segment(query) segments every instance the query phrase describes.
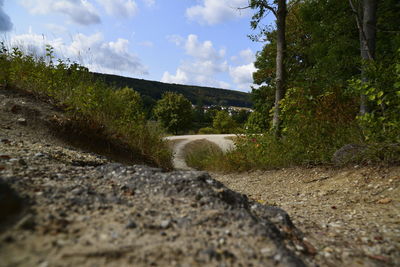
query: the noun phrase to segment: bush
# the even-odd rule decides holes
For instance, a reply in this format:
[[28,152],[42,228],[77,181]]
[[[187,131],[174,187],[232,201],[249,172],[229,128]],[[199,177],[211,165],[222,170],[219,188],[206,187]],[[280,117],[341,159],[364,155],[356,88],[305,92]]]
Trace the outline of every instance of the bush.
[[26,90],[38,95],[48,96],[59,105],[65,107],[71,119],[79,121],[89,128],[95,125],[100,128],[104,128],[109,137],[117,136],[131,147],[133,151],[139,151],[140,157],[144,157],[155,164],[166,169],[170,169],[172,165],[171,160],[171,154],[166,144],[162,139],[160,133],[147,126],[144,116],[140,95],[132,89],[128,88],[117,90],[108,86],[104,83],[94,79],[85,67],[66,61],[58,60],[57,64],[53,63],[54,58],[52,48],[48,45],[46,58],[36,58],[31,55],[25,55],[17,48],[13,48],[11,53],[3,44],[0,50],[0,81],[7,86]]
[[184,149],[185,159],[187,165],[198,170],[206,170],[204,169],[211,170],[220,169],[220,161],[223,157],[223,153],[221,149],[215,144],[209,141],[202,139],[203,140],[198,140],[191,142],[186,145]]
[[223,110],[220,111],[219,110],[213,120],[213,128],[214,128],[219,132],[217,133],[224,134],[233,133],[238,125],[236,123],[227,111]]
[[356,117],[363,131],[366,141],[370,143],[400,143],[400,50],[397,58],[397,62],[390,64],[386,64],[370,63],[367,72],[369,80],[354,79],[350,81],[350,90],[354,91],[357,95],[362,94],[366,96],[368,100],[369,112]]
[[216,134],[220,133],[215,129],[210,127],[205,127],[200,129],[199,128],[198,134]]

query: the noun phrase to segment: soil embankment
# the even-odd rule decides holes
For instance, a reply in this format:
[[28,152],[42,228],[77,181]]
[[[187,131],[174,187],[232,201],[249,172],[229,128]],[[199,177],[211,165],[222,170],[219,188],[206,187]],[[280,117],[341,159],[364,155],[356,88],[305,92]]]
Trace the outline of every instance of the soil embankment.
[[63,115],[61,111],[33,97],[0,88],[0,194],[1,215],[0,220],[0,266],[206,266],[280,266],[296,266],[313,265],[311,256],[313,252],[283,210],[275,207],[263,205],[229,189],[203,172],[178,171],[166,173],[159,169],[140,165],[126,165],[115,163],[109,158],[72,146],[53,131],[57,128],[49,127],[52,118],[62,119]]

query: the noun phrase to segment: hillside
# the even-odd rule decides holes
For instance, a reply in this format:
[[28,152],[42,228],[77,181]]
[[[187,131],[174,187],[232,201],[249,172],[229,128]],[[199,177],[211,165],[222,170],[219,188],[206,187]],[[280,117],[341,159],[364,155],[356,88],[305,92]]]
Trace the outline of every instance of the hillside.
[[109,84],[118,87],[129,87],[137,91],[142,95],[150,97],[156,100],[160,99],[163,93],[168,91],[180,93],[190,100],[194,105],[200,101],[205,105],[223,105],[227,106],[250,107],[252,106],[250,95],[247,93],[217,88],[172,84],[133,78],[107,74],[93,73],[95,76]]

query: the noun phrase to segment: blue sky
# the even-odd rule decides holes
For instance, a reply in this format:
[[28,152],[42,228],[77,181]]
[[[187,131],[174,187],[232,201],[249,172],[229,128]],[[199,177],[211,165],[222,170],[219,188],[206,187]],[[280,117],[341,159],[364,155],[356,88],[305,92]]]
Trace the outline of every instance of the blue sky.
[[[248,0],[0,0],[0,34],[7,44],[16,45],[39,55],[43,52],[45,44],[51,44],[55,49],[57,56],[79,62],[94,71],[144,79],[175,83],[218,87],[243,91],[250,91],[255,53],[261,49],[262,44],[252,42],[246,35],[254,33],[250,28],[251,10],[240,11],[235,8],[246,6]],[[265,24],[271,23],[266,19]]]

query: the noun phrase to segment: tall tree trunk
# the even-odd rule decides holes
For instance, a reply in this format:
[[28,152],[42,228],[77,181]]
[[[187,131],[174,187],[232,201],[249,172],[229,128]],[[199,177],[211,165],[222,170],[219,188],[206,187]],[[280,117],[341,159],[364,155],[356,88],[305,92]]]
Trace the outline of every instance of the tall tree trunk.
[[276,13],[277,37],[277,45],[276,68],[276,84],[275,101],[274,108],[273,123],[272,125],[275,131],[275,136],[279,137],[281,133],[281,113],[280,102],[284,97],[286,89],[285,82],[285,68],[284,64],[286,51],[286,40],[285,35],[286,21],[287,9],[286,0],[278,0],[278,8]]
[[[364,61],[371,61],[375,60],[376,33],[377,9],[378,0],[363,0],[363,14],[362,25],[359,25],[360,37],[361,56]],[[362,115],[369,112],[369,109],[366,96],[361,94],[360,113]],[[363,83],[369,81],[365,72],[365,66],[363,66],[361,75]]]

